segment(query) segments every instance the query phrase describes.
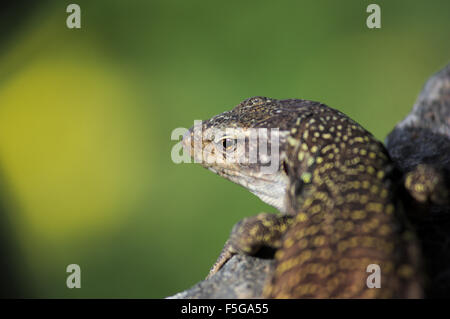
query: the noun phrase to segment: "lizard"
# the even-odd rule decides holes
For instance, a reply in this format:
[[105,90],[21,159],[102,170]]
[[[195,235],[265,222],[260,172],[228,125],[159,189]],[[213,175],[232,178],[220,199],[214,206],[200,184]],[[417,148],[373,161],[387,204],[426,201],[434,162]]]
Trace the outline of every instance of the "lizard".
[[[267,298],[422,298],[425,282],[421,262],[421,252],[413,230],[407,219],[398,195],[401,191],[398,173],[383,144],[356,122],[341,112],[319,102],[297,99],[280,100],[258,96],[244,100],[232,109],[202,122],[200,131],[192,127],[183,138],[183,146],[198,163],[217,174],[245,187],[264,201],[278,209],[282,214],[262,213],[242,220],[233,227],[231,234],[209,275],[213,275],[234,255],[239,253],[254,255],[264,247],[275,249],[275,265],[271,276],[265,286],[262,297]],[[228,160],[236,157],[239,152],[247,154],[261,142],[251,143],[250,129],[277,130],[279,160],[274,172],[264,172],[267,162],[261,157],[255,162]],[[368,288],[368,265],[378,265],[381,277],[381,288]],[[237,147],[243,140],[245,147]],[[265,141],[270,147],[272,141]]]

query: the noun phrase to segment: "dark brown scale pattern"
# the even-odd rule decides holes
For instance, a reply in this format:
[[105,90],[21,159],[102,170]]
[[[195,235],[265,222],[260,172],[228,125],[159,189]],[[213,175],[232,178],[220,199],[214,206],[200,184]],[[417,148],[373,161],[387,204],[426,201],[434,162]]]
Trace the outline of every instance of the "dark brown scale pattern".
[[[292,140],[287,151],[289,168],[292,172],[289,195],[292,213],[296,215],[296,221],[285,234],[283,244],[276,256],[277,262],[275,273],[265,292],[266,296],[283,298],[330,297],[350,298],[359,297],[421,297],[421,288],[418,279],[415,251],[412,235],[406,230],[399,204],[395,200],[395,189],[389,177],[392,169],[392,164],[383,146],[369,133],[356,123],[341,113],[320,104],[311,108],[300,116],[298,125],[293,128]],[[366,267],[370,264],[380,264],[383,282],[382,289],[368,289],[366,285]]]

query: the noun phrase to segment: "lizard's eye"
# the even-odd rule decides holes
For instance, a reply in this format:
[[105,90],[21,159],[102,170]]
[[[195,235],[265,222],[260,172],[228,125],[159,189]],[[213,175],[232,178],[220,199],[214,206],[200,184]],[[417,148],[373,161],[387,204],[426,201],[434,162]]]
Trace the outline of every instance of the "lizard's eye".
[[225,151],[229,152],[235,149],[237,142],[237,140],[232,138],[223,138],[221,142],[222,142],[222,146]]

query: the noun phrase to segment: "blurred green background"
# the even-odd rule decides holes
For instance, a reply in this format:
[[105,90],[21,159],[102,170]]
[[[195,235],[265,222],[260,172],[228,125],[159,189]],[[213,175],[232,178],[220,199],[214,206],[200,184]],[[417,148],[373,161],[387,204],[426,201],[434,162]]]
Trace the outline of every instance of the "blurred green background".
[[[204,278],[226,239],[233,224],[245,216],[263,211],[276,212],[245,190],[193,164],[174,165],[169,154],[176,141],[169,140],[173,128],[192,126],[194,119],[205,119],[231,108],[245,98],[262,95],[278,98],[301,98],[321,101],[350,115],[381,139],[407,114],[426,79],[450,60],[450,1],[336,1],[332,0],[288,1],[138,1],[127,1],[75,1],[81,8],[81,30],[66,28],[66,1],[16,2],[1,8],[0,23],[0,233],[3,296],[13,297],[90,298],[161,298],[185,289]],[[366,27],[366,6],[374,2],[381,6],[382,29],[372,31]],[[65,266],[79,263],[82,272],[81,289],[67,289]]]

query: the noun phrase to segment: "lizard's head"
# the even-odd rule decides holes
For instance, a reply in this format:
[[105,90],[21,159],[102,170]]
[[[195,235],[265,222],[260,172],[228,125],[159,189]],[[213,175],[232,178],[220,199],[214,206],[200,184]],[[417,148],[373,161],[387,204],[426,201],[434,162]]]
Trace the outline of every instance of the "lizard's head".
[[285,202],[287,186],[289,181],[287,174],[284,160],[286,155],[288,137],[300,113],[311,102],[302,100],[286,100],[282,101],[264,97],[253,97],[242,102],[230,111],[225,112],[193,126],[183,138],[183,145],[196,162],[217,174],[245,187],[264,201],[283,212],[287,211]]

